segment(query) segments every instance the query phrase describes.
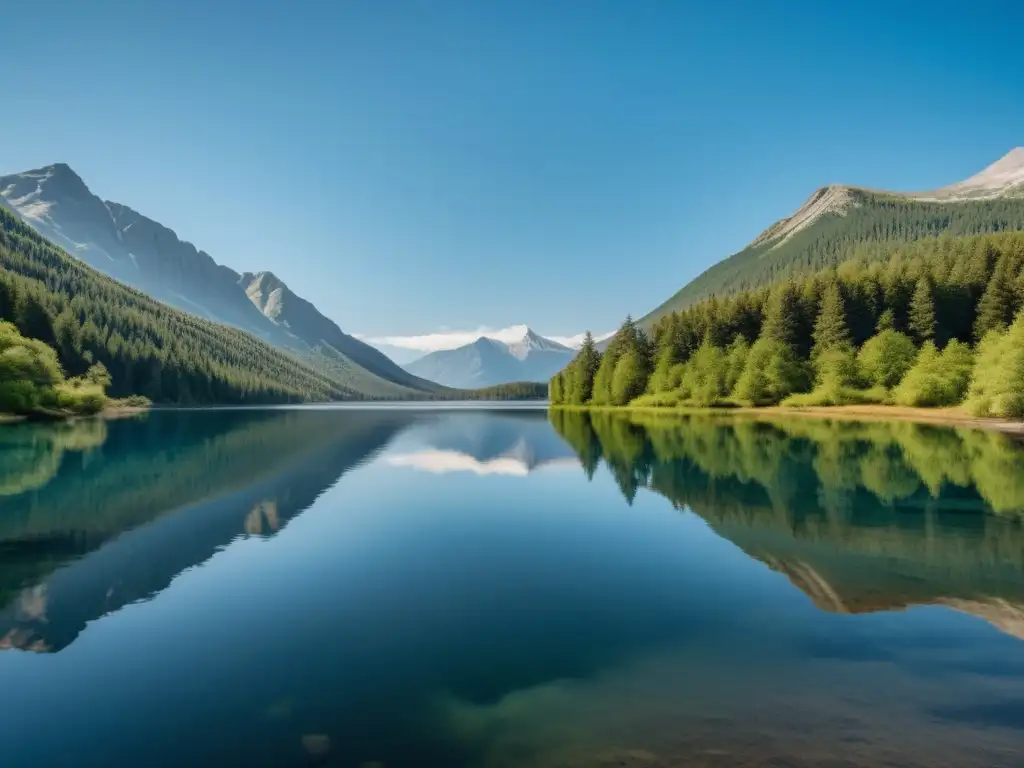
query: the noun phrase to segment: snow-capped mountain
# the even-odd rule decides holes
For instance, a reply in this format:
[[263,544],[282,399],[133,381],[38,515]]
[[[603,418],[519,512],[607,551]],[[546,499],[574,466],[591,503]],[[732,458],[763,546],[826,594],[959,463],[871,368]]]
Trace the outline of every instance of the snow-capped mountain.
[[525,325],[523,335],[518,340],[507,342],[482,336],[473,342],[454,349],[433,352],[405,366],[406,370],[413,374],[447,386],[459,388],[475,388],[513,382],[545,382],[571,361],[575,354],[574,349],[537,334]]

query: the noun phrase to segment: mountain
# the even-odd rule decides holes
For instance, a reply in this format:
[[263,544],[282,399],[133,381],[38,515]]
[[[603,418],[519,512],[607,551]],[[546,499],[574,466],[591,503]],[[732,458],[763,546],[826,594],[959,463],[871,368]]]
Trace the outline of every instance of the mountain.
[[391,465],[406,467],[434,474],[465,472],[481,475],[525,476],[540,469],[579,465],[575,452],[551,428],[544,410],[514,410],[500,411],[451,413],[420,421],[415,431],[416,449],[392,452],[385,460]]
[[829,185],[816,190],[796,212],[770,226],[744,249],[709,268],[658,307],[637,321],[642,328],[650,329],[661,316],[683,309],[713,295],[723,296],[758,287],[777,280],[826,268],[857,255],[857,247],[882,242],[905,242],[942,234],[967,235],[1024,229],[1024,147],[1020,147],[966,180],[924,193],[884,191],[845,185]]
[[271,272],[241,274],[238,281],[245,294],[264,316],[322,352],[335,352],[380,377],[415,390],[432,391],[439,389],[435,383],[418,378],[397,365],[377,349],[345,333],[331,320],[319,312],[313,304],[291,291],[286,284]]
[[485,337],[455,349],[433,352],[405,366],[406,370],[415,375],[453,388],[478,388],[519,381],[545,382],[574,358],[574,350],[537,334],[527,327],[520,340],[508,343]]
[[346,379],[354,390],[373,396],[401,396],[408,390],[424,392],[436,391],[439,387],[408,374],[379,351],[345,333],[307,301],[290,291],[276,276],[268,272],[239,274],[179,237],[172,230],[120,203],[105,201],[92,193],[81,177],[66,164],[60,163],[38,169],[0,177],[0,195],[7,206],[47,239],[98,270],[169,305],[198,316],[244,330],[276,346],[299,354],[317,367]]
[[158,403],[192,404],[203,403],[232,404],[334,400],[365,396],[355,385],[366,382],[335,368],[329,374],[292,355],[238,329],[199,318],[159,302],[108,277],[57,248],[7,210],[0,210],[0,319],[13,322],[22,334],[53,346],[67,375],[80,376],[95,362],[103,363],[113,377],[112,396],[141,394]]

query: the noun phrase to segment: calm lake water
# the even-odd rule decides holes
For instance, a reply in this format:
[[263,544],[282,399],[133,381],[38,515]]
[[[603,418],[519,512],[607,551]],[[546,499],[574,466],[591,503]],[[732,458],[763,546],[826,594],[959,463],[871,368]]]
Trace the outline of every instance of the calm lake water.
[[747,418],[645,418],[512,409],[347,408],[153,413],[138,419],[0,428],[0,760],[4,766],[401,766],[573,768],[577,766],[1021,766],[1024,757],[1024,450],[1002,435],[898,423],[760,422]]

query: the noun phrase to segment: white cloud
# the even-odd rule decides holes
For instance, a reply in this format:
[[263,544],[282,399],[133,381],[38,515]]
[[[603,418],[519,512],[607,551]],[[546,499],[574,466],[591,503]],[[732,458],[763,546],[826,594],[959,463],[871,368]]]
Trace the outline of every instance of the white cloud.
[[[560,336],[554,335],[545,337],[551,340],[574,349],[579,348],[582,344],[585,336],[585,332],[570,336]],[[613,336],[615,331],[603,334],[595,334],[594,339],[597,343]]]
[[[415,350],[426,353],[435,351],[452,349],[472,343],[482,336],[506,343],[512,343],[522,340],[529,327],[525,325],[514,325],[506,328],[496,329],[482,325],[474,330],[453,330],[445,329],[432,333],[404,336],[369,337],[360,333],[355,336],[372,345],[392,347]],[[580,333],[571,336],[559,335],[550,335],[541,333],[540,335],[570,347],[578,347],[582,342],[584,334]],[[599,341],[613,334],[609,333],[594,337]]]
[[416,453],[392,455],[386,458],[386,463],[398,467],[407,467],[432,474],[445,474],[453,472],[469,472],[482,476],[491,475],[526,476],[533,470],[549,468],[579,468],[578,459],[568,457],[550,460],[539,464],[531,468],[526,462],[512,457],[504,456],[482,461],[461,452],[442,450],[425,450]]

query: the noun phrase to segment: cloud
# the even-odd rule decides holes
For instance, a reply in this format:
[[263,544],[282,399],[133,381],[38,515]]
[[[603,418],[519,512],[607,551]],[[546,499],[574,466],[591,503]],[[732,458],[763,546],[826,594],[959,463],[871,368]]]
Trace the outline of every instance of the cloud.
[[502,456],[482,461],[464,453],[447,450],[424,450],[414,453],[393,455],[386,458],[386,462],[391,466],[411,468],[433,474],[445,474],[453,472],[470,472],[480,476],[493,475],[526,476],[533,470],[548,468],[579,468],[579,461],[573,457],[558,458],[538,463],[532,467],[524,461],[511,456]]
[[[582,344],[585,336],[585,332],[570,336],[558,336],[556,335],[546,336],[546,338],[574,349],[579,348]],[[594,338],[597,343],[614,335],[614,331],[603,334],[595,334]]]
[[[528,329],[527,325],[514,325],[506,328],[496,329],[482,325],[474,330],[454,330],[444,329],[436,332],[418,335],[373,337],[356,333],[356,337],[372,345],[415,350],[426,353],[435,351],[452,349],[472,343],[482,336],[506,343],[518,342],[524,337]],[[547,338],[570,347],[578,347],[582,342],[583,332],[571,336],[539,334]],[[598,341],[613,334],[610,333],[595,337]]]

